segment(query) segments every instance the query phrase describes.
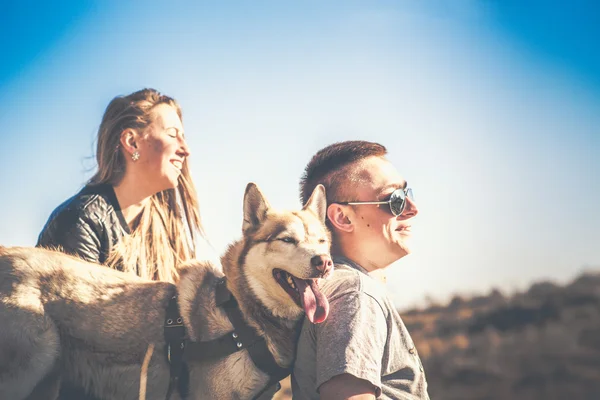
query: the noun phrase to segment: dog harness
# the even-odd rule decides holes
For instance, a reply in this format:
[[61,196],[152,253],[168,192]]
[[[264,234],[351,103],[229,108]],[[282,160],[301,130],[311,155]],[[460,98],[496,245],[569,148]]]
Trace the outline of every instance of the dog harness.
[[189,373],[186,363],[190,361],[214,360],[226,357],[238,351],[247,350],[254,364],[261,370],[269,375],[269,380],[266,386],[255,396],[253,400],[263,400],[270,399],[280,388],[279,381],[291,374],[291,368],[284,368],[279,366],[268,349],[265,339],[244,321],[241,311],[235,298],[227,288],[225,276],[218,281],[216,288],[216,305],[224,309],[233,326],[234,330],[218,338],[208,341],[195,342],[187,339],[185,328],[177,303],[177,294],[173,295],[167,306],[164,329],[167,359],[170,365],[170,379],[166,399],[169,400],[174,389],[177,388],[182,398],[186,398],[189,393]]

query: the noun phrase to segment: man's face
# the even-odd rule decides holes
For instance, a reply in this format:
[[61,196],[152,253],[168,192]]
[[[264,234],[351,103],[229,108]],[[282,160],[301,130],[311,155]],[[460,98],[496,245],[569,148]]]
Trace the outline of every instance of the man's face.
[[[354,242],[371,262],[382,269],[406,255],[410,253],[411,228],[413,217],[417,215],[418,211],[415,203],[407,197],[404,211],[398,216],[393,215],[388,204],[378,205],[359,205],[349,206],[352,210],[349,215],[354,226]],[[406,182],[392,164],[384,158],[378,157],[370,157],[358,163],[353,172],[358,179],[353,191],[356,198],[351,201],[387,201],[394,190],[406,187]]]

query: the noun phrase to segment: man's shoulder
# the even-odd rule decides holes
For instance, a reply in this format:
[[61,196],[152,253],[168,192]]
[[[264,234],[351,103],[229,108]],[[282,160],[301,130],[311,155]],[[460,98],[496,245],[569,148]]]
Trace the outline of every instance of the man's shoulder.
[[330,298],[358,292],[361,290],[361,279],[360,272],[353,269],[343,264],[335,264],[332,276],[328,279],[323,281],[322,288],[323,292]]
[[324,283],[323,290],[330,300],[347,295],[365,295],[374,299],[379,303],[383,303],[383,299],[385,290],[380,283],[368,275],[346,264],[336,262],[335,266],[333,276]]

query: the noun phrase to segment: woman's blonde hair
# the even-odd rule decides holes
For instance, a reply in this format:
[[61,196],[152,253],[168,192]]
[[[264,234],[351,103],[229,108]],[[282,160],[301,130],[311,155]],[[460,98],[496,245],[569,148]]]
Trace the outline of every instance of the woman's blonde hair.
[[[179,177],[177,188],[165,190],[152,196],[147,204],[135,220],[132,233],[124,237],[114,248],[107,261],[108,266],[138,275],[144,278],[172,282],[176,282],[179,277],[178,268],[180,264],[195,257],[198,243],[204,236],[200,217],[198,200],[195,188],[190,177],[189,166],[186,157]],[[115,97],[106,108],[98,132],[96,157],[99,171],[88,181],[90,185],[104,184],[117,185],[124,177],[126,165],[125,156],[119,147],[121,134],[126,129],[144,130],[152,121],[152,109],[160,104],[166,104],[175,108],[180,118],[182,117],[181,108],[175,100],[152,89],[144,89],[125,96]]]

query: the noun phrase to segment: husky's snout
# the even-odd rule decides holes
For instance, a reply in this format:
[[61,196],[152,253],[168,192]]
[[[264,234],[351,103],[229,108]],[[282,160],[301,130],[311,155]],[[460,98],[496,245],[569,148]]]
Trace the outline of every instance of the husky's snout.
[[312,257],[310,262],[312,267],[316,269],[321,272],[321,276],[324,277],[329,276],[333,269],[333,263],[330,256],[325,254],[320,254],[322,255],[317,255]]

